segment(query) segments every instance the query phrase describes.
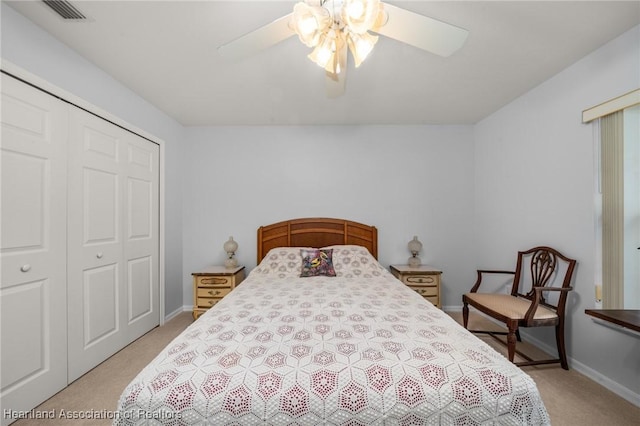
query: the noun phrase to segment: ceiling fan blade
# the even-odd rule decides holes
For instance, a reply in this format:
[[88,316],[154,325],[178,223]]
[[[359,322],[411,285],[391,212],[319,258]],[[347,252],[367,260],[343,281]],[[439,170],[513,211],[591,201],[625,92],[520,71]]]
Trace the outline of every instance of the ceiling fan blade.
[[289,26],[292,14],[288,14],[266,25],[244,35],[230,42],[218,47],[218,53],[223,57],[233,60],[242,60],[278,43],[295,34],[295,32]]
[[327,98],[336,98],[341,96],[345,93],[346,73],[343,69],[343,71],[337,75],[327,72],[325,78],[326,84]]
[[468,31],[462,28],[385,3],[383,3],[383,8],[387,15],[387,22],[372,30],[382,35],[444,57],[450,56],[463,45],[468,35]]
[[336,98],[342,96],[345,92],[347,69],[347,60],[348,50],[345,42],[336,53],[338,55],[337,60],[340,68],[340,72],[336,74],[329,72],[325,72],[325,77],[327,96],[329,98]]

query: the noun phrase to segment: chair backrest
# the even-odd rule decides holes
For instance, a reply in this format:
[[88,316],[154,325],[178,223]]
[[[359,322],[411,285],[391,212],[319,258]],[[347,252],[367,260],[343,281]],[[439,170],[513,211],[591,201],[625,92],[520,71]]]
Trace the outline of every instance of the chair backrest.
[[[576,264],[576,260],[569,258],[552,248],[544,246],[538,246],[525,251],[519,251],[511,295],[522,297],[532,300],[535,295],[533,287],[555,287],[570,288],[573,273]],[[568,291],[561,292],[544,292],[541,296],[540,304],[558,310],[564,310]]]

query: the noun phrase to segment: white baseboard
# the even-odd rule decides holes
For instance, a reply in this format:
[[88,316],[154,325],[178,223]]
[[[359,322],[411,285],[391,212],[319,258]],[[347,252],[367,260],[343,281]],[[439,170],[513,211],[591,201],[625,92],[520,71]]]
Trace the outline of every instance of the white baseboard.
[[[636,406],[640,407],[640,395],[614,381],[595,370],[571,357],[568,357],[568,362],[571,368],[582,374],[588,378],[596,382]],[[524,331],[528,341],[540,349],[548,353],[553,354],[557,354],[557,348],[531,336]],[[462,306],[445,306],[442,310],[452,312],[462,312]],[[486,317],[490,320],[494,320],[493,319]],[[474,308],[470,307],[471,311]]]
[[[458,312],[462,313],[462,306],[443,306],[442,309],[443,311],[448,312]],[[472,309],[472,307],[469,308]]]
[[184,306],[182,307],[177,309],[170,313],[165,316],[165,322],[166,322],[172,319],[181,313],[187,311]]

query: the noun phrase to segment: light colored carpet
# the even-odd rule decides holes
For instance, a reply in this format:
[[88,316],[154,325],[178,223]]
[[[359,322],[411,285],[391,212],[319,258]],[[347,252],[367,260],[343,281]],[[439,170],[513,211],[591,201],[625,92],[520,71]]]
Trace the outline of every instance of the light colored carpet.
[[[551,419],[552,425],[565,426],[640,426],[640,409],[592,380],[572,369],[568,371],[561,368],[559,364],[528,366],[521,367],[536,383]],[[506,331],[506,329],[499,326],[477,314],[471,313],[469,323],[469,330]],[[534,359],[543,359],[551,357],[536,347],[524,341],[517,343],[517,350]],[[503,345],[494,338],[485,334],[477,334],[477,336],[507,358],[506,336],[499,336],[504,343]],[[448,312],[450,316],[462,324],[462,312]],[[514,361],[525,361],[516,354]]]
[[55,420],[46,420],[24,419],[14,422],[11,426],[68,425],[112,425],[112,419],[83,419],[75,420],[60,418],[60,411],[84,413],[96,413],[100,415],[104,412],[108,415],[115,410],[119,396],[127,385],[149,362],[153,360],[160,350],[168,344],[188,326],[194,321],[190,313],[182,313],[164,324],[162,327],[157,327],[120,351],[75,381],[58,393],[37,407],[35,411],[45,411],[56,410],[57,415]]
[[[113,412],[120,394],[141,369],[154,358],[157,353],[193,321],[190,313],[183,313],[167,322],[164,326],[156,328],[110,358],[37,407],[37,411],[61,410],[83,412]],[[573,370],[566,371],[556,365],[522,367],[536,382],[548,411],[553,425],[564,426],[636,426],[640,424],[640,409],[591,380]],[[109,419],[93,420],[67,420],[59,418],[55,420],[20,420],[12,424],[16,426],[49,426],[61,424],[86,425],[109,425],[113,422]],[[494,325],[481,317],[472,315],[469,328],[485,329]],[[499,352],[506,355],[506,347],[489,336],[477,335]],[[518,344],[518,349],[535,358],[541,352],[536,348],[524,342]],[[461,315],[457,313],[449,313],[453,318],[461,322]]]

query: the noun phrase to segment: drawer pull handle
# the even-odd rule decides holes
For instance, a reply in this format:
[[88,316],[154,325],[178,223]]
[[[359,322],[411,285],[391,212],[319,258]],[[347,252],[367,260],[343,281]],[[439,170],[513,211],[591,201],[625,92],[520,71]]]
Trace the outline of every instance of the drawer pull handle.
[[102,252],[98,252],[96,255],[97,258],[100,259],[103,257],[103,253]]
[[411,277],[407,277],[407,282],[410,283],[416,283],[423,284],[428,283],[426,284],[434,283],[435,280],[431,277],[413,277],[409,276]]
[[212,278],[203,278],[202,281],[203,284],[226,284],[227,282],[228,281],[224,278],[218,278],[214,277]]
[[217,303],[217,300],[210,300],[209,303],[210,306],[212,306]]
[[415,290],[418,294],[422,295],[426,292],[422,289],[415,289]]
[[20,268],[21,272],[27,272],[31,269],[31,265],[30,264],[26,264],[24,265]]
[[214,291],[216,292],[210,291],[208,291],[208,294],[211,295],[217,295],[221,293],[219,290]]

